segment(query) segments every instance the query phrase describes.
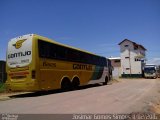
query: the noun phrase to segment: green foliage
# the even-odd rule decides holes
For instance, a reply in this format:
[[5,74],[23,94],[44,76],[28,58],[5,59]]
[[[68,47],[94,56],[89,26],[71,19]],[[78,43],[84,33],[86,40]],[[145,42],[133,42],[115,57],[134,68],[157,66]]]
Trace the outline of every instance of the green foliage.
[[5,91],[5,87],[6,88],[4,83],[0,83],[0,92],[4,92]]

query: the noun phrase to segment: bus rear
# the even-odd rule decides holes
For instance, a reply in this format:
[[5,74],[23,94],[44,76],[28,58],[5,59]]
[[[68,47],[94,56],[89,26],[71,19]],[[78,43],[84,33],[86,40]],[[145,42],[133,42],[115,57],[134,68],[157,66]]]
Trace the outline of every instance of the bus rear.
[[6,84],[8,92],[9,91],[33,91],[38,90],[38,85],[35,78],[35,64],[34,49],[32,48],[35,48],[33,42],[34,44],[33,37],[35,35],[30,34],[28,35],[26,35],[11,39],[8,44],[7,56],[6,63],[7,79]]

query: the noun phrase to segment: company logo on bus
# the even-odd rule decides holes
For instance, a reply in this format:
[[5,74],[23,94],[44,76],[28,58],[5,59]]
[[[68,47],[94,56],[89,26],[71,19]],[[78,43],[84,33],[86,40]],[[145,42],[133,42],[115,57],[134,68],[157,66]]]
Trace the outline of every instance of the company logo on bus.
[[19,49],[22,45],[22,43],[27,39],[24,39],[22,40],[17,41],[15,44],[12,45],[17,49]]

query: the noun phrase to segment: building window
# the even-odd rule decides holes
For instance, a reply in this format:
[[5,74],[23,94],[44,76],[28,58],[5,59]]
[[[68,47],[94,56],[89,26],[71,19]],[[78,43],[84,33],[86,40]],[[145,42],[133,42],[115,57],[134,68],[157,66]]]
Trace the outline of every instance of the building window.
[[141,61],[139,58],[135,58],[135,61]]
[[138,50],[138,45],[134,45],[134,50]]
[[118,63],[120,62],[120,60],[116,60],[113,62]]
[[124,47],[129,47],[129,45],[124,45]]
[[129,57],[125,57],[125,59],[129,59]]
[[126,70],[130,70],[130,68],[126,68]]

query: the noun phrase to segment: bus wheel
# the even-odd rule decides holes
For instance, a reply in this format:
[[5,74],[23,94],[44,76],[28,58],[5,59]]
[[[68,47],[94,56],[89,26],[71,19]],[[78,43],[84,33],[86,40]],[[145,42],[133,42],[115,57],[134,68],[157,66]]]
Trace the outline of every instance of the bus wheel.
[[61,89],[65,91],[67,91],[71,89],[71,83],[69,79],[68,78],[64,78],[61,83]]
[[103,82],[103,85],[107,85],[108,81],[108,77],[106,75],[105,80],[105,82]]
[[80,84],[79,78],[77,77],[75,77],[72,81],[72,89],[77,89]]

